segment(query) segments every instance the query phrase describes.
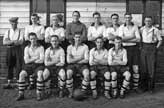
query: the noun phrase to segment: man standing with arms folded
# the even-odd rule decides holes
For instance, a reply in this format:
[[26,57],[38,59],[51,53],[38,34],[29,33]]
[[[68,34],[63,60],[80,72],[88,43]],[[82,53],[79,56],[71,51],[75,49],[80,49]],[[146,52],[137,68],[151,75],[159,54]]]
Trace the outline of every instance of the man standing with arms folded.
[[14,74],[14,66],[16,69],[16,77],[18,81],[19,71],[20,73],[21,69],[23,60],[22,59],[22,53],[21,46],[23,42],[23,34],[22,30],[17,27],[18,21],[18,17],[13,17],[9,19],[11,25],[11,29],[7,30],[4,36],[3,41],[3,45],[6,45],[7,47],[7,58],[8,74],[8,84],[4,86],[4,89],[8,89],[12,88],[11,83],[12,78],[13,80]]
[[141,31],[142,41],[141,58],[141,64],[142,68],[141,66],[142,71],[141,78],[141,85],[143,86],[141,86],[144,91],[147,90],[148,90],[152,93],[154,89],[155,77],[154,79],[155,75],[155,68],[156,54],[156,50],[161,46],[162,42],[162,40],[160,32],[157,28],[152,25],[153,21],[152,23],[152,17],[150,16],[146,16],[144,21],[145,25],[146,26],[144,26],[140,29]]
[[139,92],[138,85],[139,87],[139,77],[140,79],[139,70],[139,48],[137,44],[139,41],[140,43],[140,35],[138,27],[135,25],[134,24],[131,20],[132,20],[132,16],[131,13],[125,13],[124,18],[125,16],[125,24],[121,25],[119,29],[119,36],[121,36],[123,41],[123,45],[124,47],[127,51],[128,62],[127,66],[128,65],[130,69],[131,74],[132,73],[133,89],[137,92]]
[[79,11],[75,11],[72,13],[73,21],[67,25],[66,30],[66,39],[70,42],[68,43],[73,43],[73,41],[75,33],[78,33],[76,32],[81,33],[81,37],[80,37],[82,41],[82,42],[86,42],[87,40],[87,30],[85,24],[81,23],[79,19],[80,19],[80,12]]

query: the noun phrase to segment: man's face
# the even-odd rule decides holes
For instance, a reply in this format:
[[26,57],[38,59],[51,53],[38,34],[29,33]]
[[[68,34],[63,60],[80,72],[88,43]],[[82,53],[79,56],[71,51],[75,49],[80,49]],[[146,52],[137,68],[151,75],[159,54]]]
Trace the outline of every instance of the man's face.
[[122,42],[121,40],[117,39],[115,39],[114,42],[115,48],[117,49],[121,48]]
[[37,41],[37,37],[35,35],[31,35],[29,36],[31,44],[32,45],[36,45]]
[[76,43],[80,44],[81,42],[81,35],[79,34],[75,34],[74,39],[75,43]]
[[52,37],[51,40],[51,44],[53,48],[54,48],[58,47],[59,43],[59,41],[57,37]]
[[52,22],[55,26],[56,25],[59,23],[59,19],[55,16],[53,17],[52,18]]
[[95,15],[93,16],[94,20],[95,23],[99,23],[101,19],[102,18],[98,15]]
[[112,24],[118,24],[119,17],[115,15],[113,16],[112,16],[111,20],[112,18]]
[[38,17],[36,16],[31,16],[31,19],[32,23],[37,23],[38,19]]
[[77,12],[74,12],[72,16],[73,18],[74,23],[75,22],[79,21],[80,16],[79,15]]
[[152,19],[150,18],[145,18],[144,22],[146,27],[147,25],[148,27],[152,26]]
[[125,20],[127,23],[131,22],[132,18],[132,16],[130,15],[125,15]]
[[18,22],[10,22],[11,26],[13,29],[17,28],[17,26]]
[[101,49],[103,46],[103,40],[99,38],[99,39],[96,40],[96,43],[97,49]]

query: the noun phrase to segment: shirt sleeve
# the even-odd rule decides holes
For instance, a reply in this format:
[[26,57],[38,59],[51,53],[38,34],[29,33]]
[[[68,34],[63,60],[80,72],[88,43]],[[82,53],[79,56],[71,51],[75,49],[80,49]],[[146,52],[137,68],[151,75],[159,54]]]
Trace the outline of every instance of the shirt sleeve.
[[68,46],[67,49],[67,62],[70,62],[71,48],[71,46]]
[[49,26],[47,29],[46,27],[45,34],[45,38],[48,38],[50,35],[49,30]]
[[24,39],[24,31],[20,29],[20,36],[19,40],[23,41]]
[[89,49],[87,45],[85,49],[84,56],[85,60],[88,60],[89,58]]
[[41,58],[39,58],[42,64],[44,61],[44,49],[41,45],[39,52],[40,50],[40,54],[39,57]]
[[161,41],[162,39],[160,31],[157,29],[155,29],[155,34],[157,38],[158,41]]
[[61,28],[60,36],[63,37],[65,37],[65,32],[64,28]]
[[66,39],[71,40],[73,39],[73,34],[71,32],[71,24],[68,24],[66,27]]
[[8,35],[9,30],[7,30],[4,35],[3,39],[3,43],[4,45],[4,41],[7,39],[9,39],[9,35],[8,37],[9,33]]
[[138,27],[139,26],[135,26],[135,35],[137,39],[141,39]]
[[60,63],[65,64],[65,53],[63,49],[61,50],[60,59]]
[[111,65],[112,63],[112,49],[110,49],[108,53],[108,64]]
[[104,25],[103,27],[102,34],[104,38],[106,35],[106,27]]
[[123,28],[125,26],[121,25],[119,28],[119,34],[117,34],[121,37],[123,37],[124,33]]
[[28,27],[29,26],[25,27],[25,31],[24,38],[25,40],[29,40],[28,37],[29,32]]
[[50,49],[48,49],[50,48],[46,49],[45,54],[45,61],[46,59],[47,61],[50,56]]
[[82,40],[83,42],[87,41],[87,29],[85,25],[83,23],[82,35]]
[[24,50],[24,60],[26,64],[27,59],[31,58],[30,57],[29,53],[29,49],[27,45]]
[[125,64],[126,65],[128,60],[127,57],[127,53],[126,49],[124,49],[123,54],[123,61]]
[[44,35],[45,33],[45,29],[43,25],[41,28],[41,35]]
[[88,28],[88,32],[87,36],[88,40],[90,40],[92,36],[91,27]]
[[93,56],[94,52],[94,49],[91,49],[89,53],[89,64],[92,65],[93,65],[94,55]]

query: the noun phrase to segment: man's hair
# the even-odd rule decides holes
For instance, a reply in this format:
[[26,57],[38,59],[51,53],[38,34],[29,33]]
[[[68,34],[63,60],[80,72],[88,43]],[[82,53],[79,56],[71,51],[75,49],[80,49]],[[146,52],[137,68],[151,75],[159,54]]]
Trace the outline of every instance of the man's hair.
[[99,36],[94,40],[97,41],[99,39],[103,40],[103,37]]
[[28,34],[28,38],[30,38],[30,36],[35,36],[37,39],[37,34],[33,32],[31,32]]
[[117,40],[121,40],[122,42],[122,38],[118,36],[116,36],[115,39]]
[[145,20],[147,18],[153,19],[152,16],[145,16]]
[[123,15],[125,16],[128,15],[132,16],[133,15],[129,12],[127,12]]
[[100,13],[96,11],[96,12],[93,13],[93,18],[96,14],[97,15],[101,17],[101,14]]
[[79,16],[80,18],[80,12],[78,11],[73,11],[72,15],[72,17],[74,13],[77,13]]
[[57,35],[51,35],[50,38],[52,39],[53,38],[57,38],[59,41],[59,36]]
[[115,13],[114,12],[111,16],[112,19],[113,16],[117,16],[119,19],[119,15]]

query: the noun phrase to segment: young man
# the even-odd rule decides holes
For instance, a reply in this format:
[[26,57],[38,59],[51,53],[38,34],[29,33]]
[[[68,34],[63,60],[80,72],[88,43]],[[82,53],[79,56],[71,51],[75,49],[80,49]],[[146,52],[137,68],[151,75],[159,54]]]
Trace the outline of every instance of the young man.
[[66,50],[65,46],[66,48],[65,43],[65,32],[64,28],[59,25],[59,22],[63,19],[60,18],[60,14],[59,14],[52,16],[52,25],[50,27],[46,28],[45,33],[45,37],[46,47],[49,47],[50,45],[50,40],[52,35],[57,35],[59,38],[61,44],[64,48]]
[[95,43],[96,42],[94,42],[97,37],[104,37],[106,27],[105,29],[105,27],[101,22],[101,16],[99,12],[94,12],[93,15],[94,23],[90,24],[92,25],[88,28],[88,36],[87,34],[88,38],[89,43],[88,41],[89,49],[91,49],[96,46]]
[[106,31],[104,38],[106,39],[105,46],[105,48],[109,49],[113,47],[114,46],[114,42],[113,42],[115,38],[115,37],[119,35],[119,28],[120,26],[118,20],[119,22],[119,15],[114,13],[114,14],[111,15],[112,25],[107,28]]
[[110,73],[108,69],[108,52],[103,46],[103,38],[101,37],[97,37],[95,41],[96,41],[95,44],[96,42],[96,47],[91,49],[90,52],[89,60],[90,68],[90,77],[91,77],[90,81],[90,85],[92,90],[92,94],[93,98],[97,98],[96,82],[96,76],[103,77],[104,81],[104,94],[107,99],[110,99],[111,98],[109,94],[110,86]]
[[133,90],[136,90],[134,91],[139,92],[138,85],[139,87],[139,76],[140,78],[139,71],[139,45],[138,47],[137,43],[140,42],[140,34],[137,26],[135,25],[134,24],[131,20],[132,20],[132,15],[129,13],[125,13],[124,18],[125,16],[125,24],[121,25],[119,29],[119,36],[121,36],[123,41],[123,45],[127,51],[128,62],[127,66],[128,65],[130,69],[130,73],[131,71],[133,78],[132,76],[133,84]]
[[158,49],[162,43],[162,40],[160,32],[157,28],[152,25],[153,21],[152,22],[152,17],[150,16],[146,16],[144,21],[145,25],[146,26],[144,26],[140,29],[141,31],[142,41],[141,58],[141,64],[142,68],[141,66],[142,72],[141,77],[142,81],[141,79],[141,85],[143,86],[141,86],[144,91],[147,89],[151,91],[149,92],[153,92],[154,88],[154,84],[155,78],[154,80],[155,70],[156,53],[156,49]]
[[[34,13],[34,14],[31,15],[31,20],[32,24],[27,26],[25,29],[25,33],[24,37],[25,41],[24,45],[26,46],[27,45],[31,42],[28,41],[30,41],[28,35],[30,35],[28,34],[32,32],[36,33],[38,40],[39,44],[43,45],[45,47],[44,37],[45,31],[44,26],[40,25],[39,22],[39,16],[38,15]],[[31,83],[28,88],[29,89],[34,89],[34,79],[31,75],[30,77],[30,81]]]
[[81,38],[82,42],[86,42],[87,40],[87,30],[85,24],[81,23],[79,19],[80,19],[80,12],[79,11],[75,11],[72,13],[73,21],[67,25],[66,30],[66,39],[70,42],[68,43],[73,43],[73,40],[76,32],[77,34],[77,32],[81,33]]
[[41,100],[42,98],[42,94],[43,88],[44,86],[42,80],[41,82],[40,74],[43,73],[44,67],[43,65],[44,61],[44,47],[39,45],[37,42],[37,36],[36,34],[32,32],[33,33],[29,33],[30,45],[26,46],[24,50],[24,59],[25,65],[24,65],[22,70],[19,75],[19,79],[18,84],[19,94],[16,100],[18,101],[24,99],[24,91],[26,87],[26,79],[29,75],[36,76],[37,76],[37,91],[36,89],[37,96],[37,100]]
[[36,33],[39,43],[44,46],[44,37],[45,31],[44,26],[43,26],[38,23],[39,19],[39,16],[36,14],[32,14],[31,16],[31,20],[32,24],[27,26],[25,29],[25,35],[24,36],[26,43],[26,45],[29,40],[28,34],[32,32]]
[[82,74],[83,78],[82,83],[82,90],[85,91],[86,91],[87,87],[89,84],[89,72],[88,65],[89,53],[88,55],[89,51],[88,46],[82,43],[81,41],[82,41],[80,37],[81,37],[81,34],[79,33],[75,33],[74,39],[74,43],[73,44],[68,46],[67,51],[67,62],[68,64],[67,69],[67,73],[66,71],[67,75],[66,86],[68,88],[69,94],[69,98],[73,97],[72,96],[73,90],[73,75],[78,74]]
[[3,38],[3,45],[6,45],[7,47],[7,58],[8,74],[8,84],[4,86],[4,89],[8,89],[12,88],[11,84],[11,80],[13,80],[14,75],[13,70],[14,72],[14,66],[16,70],[16,77],[18,81],[19,71],[20,73],[21,69],[23,60],[21,59],[22,57],[22,48],[21,46],[23,42],[23,34],[22,30],[17,27],[18,21],[18,17],[13,17],[9,19],[11,25],[11,29],[7,30]]
[[125,50],[122,46],[122,38],[120,37],[116,37],[114,40],[114,47],[109,50],[108,57],[108,63],[110,67],[111,76],[112,94],[115,99],[117,95],[117,83],[118,77],[119,75],[123,76],[123,80],[120,90],[120,98],[124,98],[126,89],[128,88],[130,83],[131,73],[130,74],[129,69],[130,68],[126,67],[127,61],[127,53],[126,48]]
[[58,77],[59,83],[60,92],[59,93],[59,97],[63,97],[63,89],[65,85],[66,77],[66,73],[64,69],[65,59],[65,53],[63,49],[59,45],[59,37],[56,35],[52,35],[50,38],[51,45],[50,47],[46,49],[45,56],[45,62],[44,62],[46,67],[42,75],[41,73],[41,76],[43,76],[42,81],[44,81],[46,83],[45,86],[48,90],[50,85],[49,82],[50,82],[48,78],[51,77],[51,78],[55,76],[56,77]]

